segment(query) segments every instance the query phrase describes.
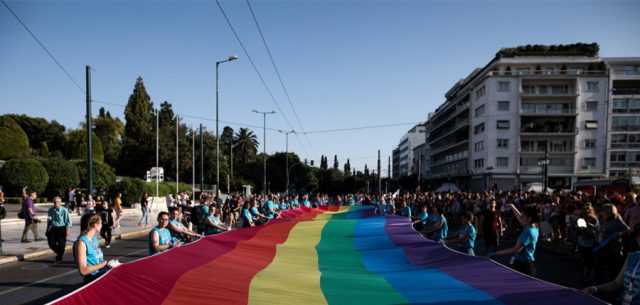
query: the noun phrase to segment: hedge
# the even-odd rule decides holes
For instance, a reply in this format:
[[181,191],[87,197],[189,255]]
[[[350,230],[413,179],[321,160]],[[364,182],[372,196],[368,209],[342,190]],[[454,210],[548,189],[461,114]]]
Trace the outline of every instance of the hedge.
[[[115,183],[115,173],[113,168],[108,165],[98,161],[94,160],[93,165],[93,184],[94,188],[102,187],[106,187],[110,186]],[[80,178],[80,186],[86,188],[88,183],[87,180],[87,176],[86,161],[82,160],[71,161],[76,165]]]
[[77,167],[71,162],[57,158],[45,160],[42,163],[49,175],[49,182],[46,188],[46,194],[51,197],[58,196],[65,198],[67,192],[67,188],[76,186],[80,184],[80,179]]
[[33,190],[38,193],[42,193],[50,180],[46,170],[41,163],[33,159],[14,159],[6,162],[0,171],[0,185],[2,185],[4,191],[7,196],[22,196],[22,187],[27,186],[29,191]]
[[[135,203],[139,203],[143,192],[148,192],[150,197],[155,196],[156,190],[156,186],[155,182],[146,182],[138,178],[124,178],[124,179],[111,185],[109,189],[111,198],[115,198],[118,192],[123,194],[123,203],[128,206]],[[164,196],[175,193],[175,182],[160,182],[158,186],[159,196]],[[191,192],[192,190],[191,185],[184,183],[179,183],[179,190]]]
[[6,160],[30,155],[29,141],[27,135],[15,121],[9,117],[5,116],[0,116],[0,159]]

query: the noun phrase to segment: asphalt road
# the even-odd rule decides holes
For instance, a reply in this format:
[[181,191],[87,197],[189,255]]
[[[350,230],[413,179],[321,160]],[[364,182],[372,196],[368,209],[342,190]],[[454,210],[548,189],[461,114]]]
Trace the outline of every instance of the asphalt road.
[[[73,264],[73,258],[71,253],[67,253],[62,264],[52,264],[54,256],[46,257],[33,261],[24,261],[0,266],[0,304],[42,304],[54,300],[79,288],[82,283],[82,278],[77,272]],[[548,247],[539,247],[536,251],[536,265],[539,279],[573,288],[583,288],[587,284],[580,282],[582,267],[579,257],[560,253]],[[111,249],[103,249],[107,259],[119,258],[121,262],[128,262],[147,256],[147,236],[132,239],[113,241]],[[476,243],[476,255],[485,255],[481,240]],[[503,241],[500,248],[505,248],[513,245],[513,241]],[[503,264],[507,264],[509,257],[501,257],[496,260]]]
[[[83,280],[73,262],[73,256],[72,252],[66,252],[62,264],[53,264],[54,255],[46,256],[36,260],[17,262],[0,266],[0,304],[43,304],[65,295],[81,287]],[[122,262],[129,262],[147,256],[148,252],[147,237],[143,236],[137,238],[113,241],[110,249],[103,249],[106,260],[117,258]]]

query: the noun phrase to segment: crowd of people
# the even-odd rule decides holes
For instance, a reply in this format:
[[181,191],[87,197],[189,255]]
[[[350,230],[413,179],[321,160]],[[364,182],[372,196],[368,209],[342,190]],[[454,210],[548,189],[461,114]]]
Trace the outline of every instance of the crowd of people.
[[[503,192],[494,189],[481,192],[382,194],[384,195],[354,194],[331,196],[326,194],[306,195],[258,195],[248,198],[239,195],[222,197],[218,194],[203,192],[196,205],[186,192],[166,197],[167,212],[161,212],[157,218],[157,224],[149,231],[149,254],[153,255],[196,240],[204,236],[216,234],[239,228],[263,225],[271,219],[278,218],[285,210],[332,205],[371,205],[377,215],[396,215],[409,218],[415,230],[432,240],[469,255],[475,255],[477,240],[482,239],[487,257],[508,256],[512,268],[527,275],[536,276],[535,259],[536,246],[541,239],[552,245],[562,244],[573,249],[582,258],[584,293],[598,293],[623,289],[623,299],[637,301],[640,290],[640,274],[636,274],[640,263],[640,210],[640,199],[635,193],[590,195],[579,192],[559,192],[540,194],[516,191]],[[67,199],[67,209],[63,207],[61,197],[54,198],[54,205],[47,213],[47,238],[58,262],[62,258],[66,238],[70,233],[70,214],[82,209],[81,234],[75,244],[74,251],[79,270],[88,283],[109,268],[117,265],[117,260],[105,264],[97,239],[98,235],[103,236],[107,249],[111,241],[111,230],[117,227],[122,217],[122,197],[119,193],[112,202],[101,195],[78,197],[72,189]],[[27,234],[30,229],[36,240],[40,239],[36,228],[38,221],[33,203],[37,196],[35,192],[25,193],[23,209],[25,221],[23,242],[27,242]],[[139,226],[149,226],[149,196],[145,192],[140,200],[141,215]],[[511,247],[500,247],[503,240],[511,240],[515,245]]]

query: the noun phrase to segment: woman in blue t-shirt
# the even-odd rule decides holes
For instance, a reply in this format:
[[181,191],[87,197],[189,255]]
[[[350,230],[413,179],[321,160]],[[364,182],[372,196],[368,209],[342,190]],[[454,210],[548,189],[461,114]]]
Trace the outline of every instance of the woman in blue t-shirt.
[[422,206],[422,211],[414,217],[412,217],[413,221],[414,228],[418,231],[422,231],[426,226],[427,221],[429,216],[427,204]]
[[474,217],[472,212],[467,211],[462,214],[462,224],[458,232],[458,236],[447,238],[445,242],[454,244],[458,244],[458,250],[463,253],[473,256],[475,255],[474,250],[475,241],[476,237],[476,230],[473,225],[473,221]]
[[225,226],[218,218],[220,215],[215,204],[209,205],[209,214],[205,221],[207,229],[205,235],[211,235],[219,233],[230,230],[230,227]]
[[501,250],[496,252],[490,252],[487,256],[492,257],[498,255],[513,255],[510,262],[515,270],[527,275],[535,276],[534,255],[539,234],[540,209],[536,206],[526,206],[522,214],[514,204],[510,203],[509,206],[520,223],[522,224],[523,228],[521,233],[518,238],[515,246],[510,248]]
[[242,217],[243,223],[242,227],[251,227],[255,226],[254,219],[254,217],[251,212],[251,206],[250,201],[245,201],[242,208]]
[[94,214],[86,217],[87,221],[86,226],[81,233],[74,245],[74,254],[79,273],[84,277],[84,283],[86,284],[98,278],[106,272],[107,263],[104,259],[97,236],[98,236],[102,227],[102,221],[100,215]]
[[444,215],[444,207],[439,205],[435,208],[434,219],[433,225],[426,230],[425,234],[432,234],[430,238],[434,241],[441,243],[447,237],[448,233],[448,226],[447,221]]

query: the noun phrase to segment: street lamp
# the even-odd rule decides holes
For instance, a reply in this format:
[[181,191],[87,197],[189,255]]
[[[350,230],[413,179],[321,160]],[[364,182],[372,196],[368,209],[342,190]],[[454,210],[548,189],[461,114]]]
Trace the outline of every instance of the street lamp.
[[545,154],[543,158],[539,158],[537,164],[542,167],[543,171],[543,193],[546,193],[548,188],[548,166],[550,162],[550,160],[548,150],[549,146],[548,139],[545,139]]
[[[292,133],[295,133],[295,130],[287,131],[278,130],[278,132],[286,135],[286,156],[285,169],[287,169],[288,169],[288,135]],[[289,171],[287,170],[286,175],[286,185],[285,190],[287,195],[289,195]]]
[[488,186],[491,186],[492,178],[492,171],[495,169],[491,166],[487,167],[486,169],[488,176],[489,181],[488,184],[487,189],[489,188]]
[[219,188],[219,130],[219,65],[222,63],[232,61],[238,58],[236,55],[230,55],[227,60],[220,61],[216,62],[216,185],[217,191]]
[[264,115],[263,116],[263,188],[262,192],[263,198],[266,194],[267,185],[266,172],[266,115],[269,114],[274,114],[277,112],[274,110],[267,112],[265,112],[259,111],[255,109],[252,109],[252,112],[260,114]]

